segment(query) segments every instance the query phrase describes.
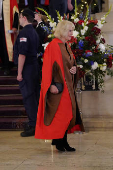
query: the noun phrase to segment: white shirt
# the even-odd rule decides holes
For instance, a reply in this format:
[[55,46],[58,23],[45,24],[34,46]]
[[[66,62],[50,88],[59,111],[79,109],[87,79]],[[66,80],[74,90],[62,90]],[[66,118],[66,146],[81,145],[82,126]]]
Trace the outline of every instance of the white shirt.
[[42,21],[38,22],[38,23],[36,27],[37,28],[38,27],[41,22],[42,24]]

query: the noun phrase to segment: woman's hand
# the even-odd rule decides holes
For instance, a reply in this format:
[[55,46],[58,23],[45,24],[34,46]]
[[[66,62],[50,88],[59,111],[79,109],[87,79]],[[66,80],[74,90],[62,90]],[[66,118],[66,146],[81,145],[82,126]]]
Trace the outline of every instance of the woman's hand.
[[76,74],[76,66],[73,66],[70,70],[71,75],[72,74]]
[[54,94],[58,94],[59,92],[59,91],[55,85],[51,85],[50,88],[50,92]]

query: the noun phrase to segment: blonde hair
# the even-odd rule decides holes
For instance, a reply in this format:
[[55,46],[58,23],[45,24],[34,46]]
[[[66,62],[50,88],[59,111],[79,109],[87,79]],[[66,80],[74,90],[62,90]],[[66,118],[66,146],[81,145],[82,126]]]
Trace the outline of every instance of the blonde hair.
[[74,31],[75,26],[74,25],[71,21],[65,20],[62,21],[60,21],[57,26],[55,30],[54,35],[55,37],[61,39],[59,38],[64,37],[64,39],[67,35],[70,28],[70,25]]
[[48,19],[46,15],[43,15],[39,13],[38,14],[43,22],[46,24],[48,24],[47,18]]

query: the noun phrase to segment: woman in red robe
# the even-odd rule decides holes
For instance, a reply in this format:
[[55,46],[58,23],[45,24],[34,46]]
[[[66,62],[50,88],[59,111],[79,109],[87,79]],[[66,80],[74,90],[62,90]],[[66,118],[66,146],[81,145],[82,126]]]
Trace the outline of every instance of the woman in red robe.
[[55,38],[50,42],[45,51],[44,56],[42,72],[42,79],[40,96],[39,107],[37,117],[37,121],[35,134],[35,138],[42,139],[53,139],[52,144],[57,146],[55,147],[60,151],[75,151],[75,148],[70,147],[67,141],[67,130],[68,130],[75,126],[76,123],[82,124],[79,111],[77,105],[75,93],[76,84],[77,84],[78,75],[76,62],[72,52],[67,42],[67,41],[71,39],[73,32],[74,28],[74,24],[69,21],[65,20],[58,23],[58,24],[54,34],[56,38]]

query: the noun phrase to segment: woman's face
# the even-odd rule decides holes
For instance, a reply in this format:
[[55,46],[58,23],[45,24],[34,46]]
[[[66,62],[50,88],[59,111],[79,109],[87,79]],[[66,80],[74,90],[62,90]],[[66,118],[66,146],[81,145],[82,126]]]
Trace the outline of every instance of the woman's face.
[[35,19],[38,23],[39,22],[41,18],[40,14],[36,13],[35,15]]
[[73,29],[70,25],[66,38],[67,42],[69,39],[70,41],[73,34]]

